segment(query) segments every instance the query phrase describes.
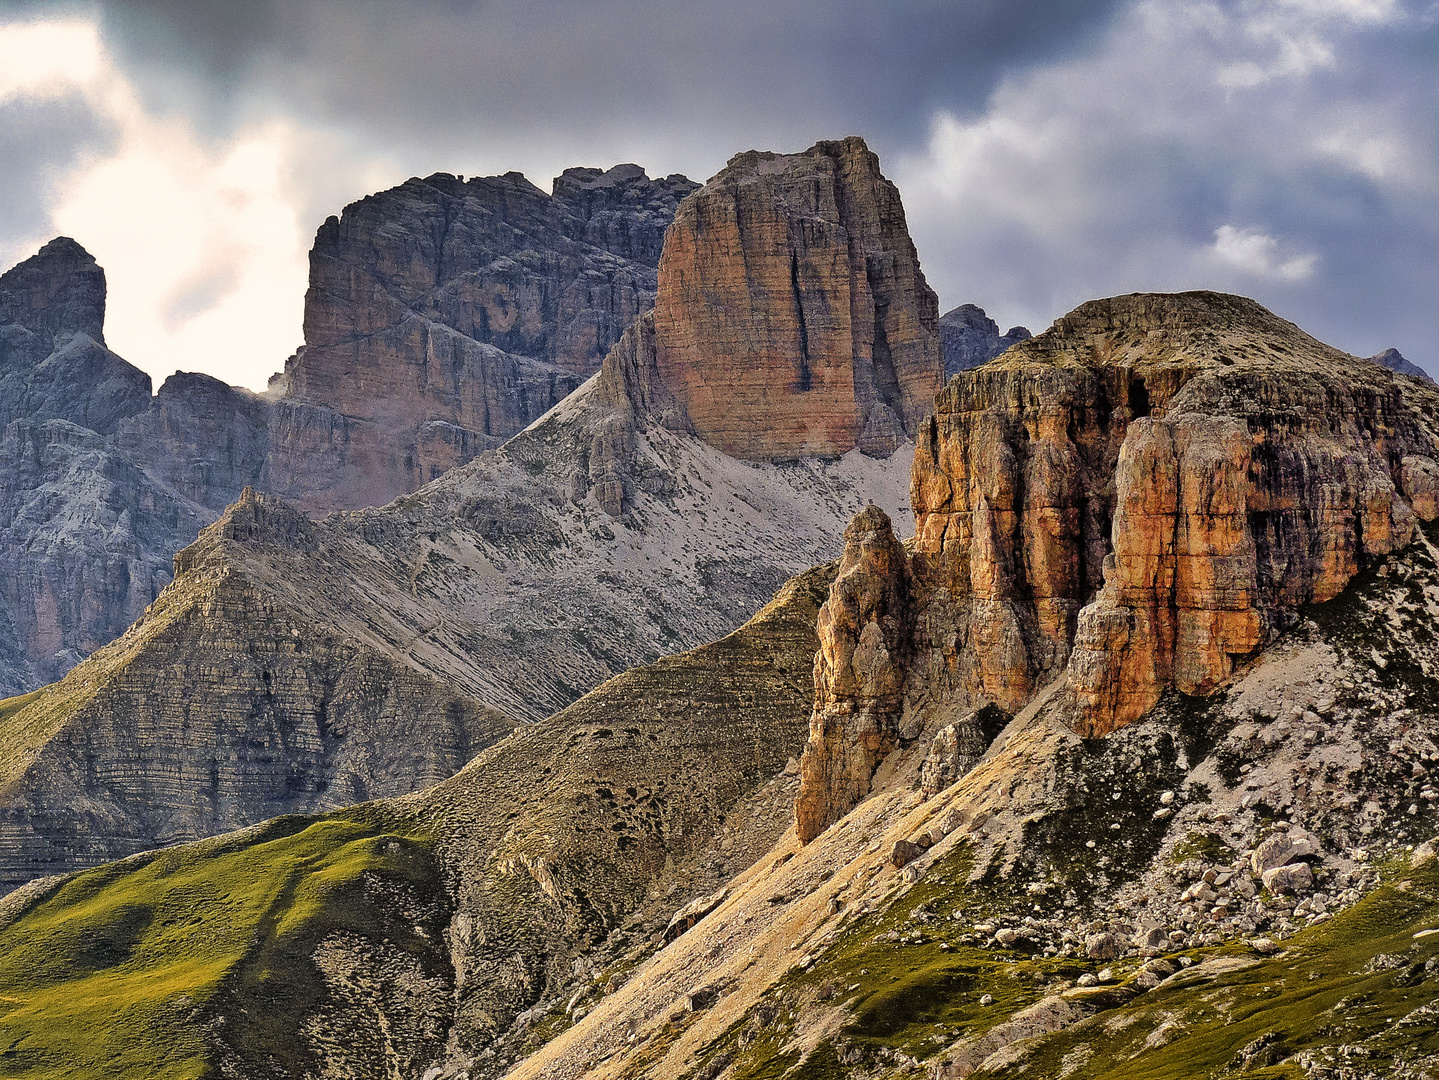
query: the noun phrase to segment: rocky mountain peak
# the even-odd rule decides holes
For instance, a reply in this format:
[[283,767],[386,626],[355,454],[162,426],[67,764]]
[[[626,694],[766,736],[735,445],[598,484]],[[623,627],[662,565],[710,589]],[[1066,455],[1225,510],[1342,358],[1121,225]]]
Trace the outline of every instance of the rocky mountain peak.
[[26,351],[39,361],[75,334],[84,334],[100,345],[104,345],[103,328],[106,291],[105,272],[79,243],[69,237],[59,236],[47,243],[36,254],[0,276],[0,326],[19,326],[37,336],[36,347]]
[[807,455],[837,455],[855,447],[884,456],[916,430],[940,381],[937,300],[921,272],[896,188],[881,174],[877,157],[853,136],[791,155],[752,151],[735,156],[722,171],[681,205],[664,243],[654,317],[658,378],[684,407],[697,434],[729,455],[751,460],[784,461]]
[[1390,348],[1380,353],[1370,357],[1370,361],[1398,373],[1432,381],[1431,376],[1422,368],[1411,362],[1400,353],[1398,349]]
[[[816,709],[806,761],[855,760],[856,781],[842,771],[806,768],[798,806],[846,807],[902,732],[937,728],[991,704],[1012,715],[1050,686],[1068,725],[1083,736],[1103,736],[1146,716],[1168,692],[1204,698],[1223,689],[1311,605],[1332,600],[1366,567],[1409,546],[1419,523],[1439,517],[1439,389],[1330,348],[1249,299],[1214,293],[1134,294],[1086,303],[989,364],[957,374],[941,393],[918,442],[910,486],[917,534],[902,568],[908,599],[893,620],[913,628],[908,641],[883,643],[889,679],[897,656],[906,656],[901,691],[882,700],[837,678],[823,651],[816,665]],[[802,839],[836,815],[800,813]],[[837,591],[826,608],[854,607]]]
[[1001,336],[997,323],[975,304],[962,304],[942,316],[939,322],[944,369],[946,380],[959,372],[982,364],[1001,354],[1011,346],[1032,336],[1027,327],[1015,326]]
[[382,504],[515,435],[580,385],[629,325],[653,303],[660,248],[676,207],[697,185],[679,176],[652,181],[638,166],[622,165],[606,171],[573,168],[560,176],[549,195],[517,172],[468,179],[440,172],[361,199],[319,228],[312,252],[302,348],[286,363],[262,485],[314,511]]

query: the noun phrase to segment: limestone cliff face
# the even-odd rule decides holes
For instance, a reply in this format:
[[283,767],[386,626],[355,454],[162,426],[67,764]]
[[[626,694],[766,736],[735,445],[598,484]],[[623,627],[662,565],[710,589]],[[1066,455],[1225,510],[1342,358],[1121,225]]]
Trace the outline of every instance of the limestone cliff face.
[[548,196],[517,173],[468,180],[441,173],[365,198],[320,227],[312,253],[303,347],[286,365],[262,484],[314,510],[382,504],[509,438],[572,391],[595,369],[626,327],[653,302],[661,240],[680,200],[697,186],[680,176],[651,181],[637,165],[608,170],[567,169]]
[[730,455],[750,460],[784,461],[807,455],[836,455],[856,447],[883,456],[914,431],[929,409],[940,375],[937,300],[920,270],[897,190],[880,174],[878,160],[857,137],[788,155],[750,151],[739,156],[680,207],[664,246],[654,317],[657,367],[661,381],[683,406],[699,436]]
[[[918,440],[910,489],[917,530],[908,563],[910,637],[899,728],[930,731],[984,702],[1014,714],[1043,687],[1061,679],[1068,721],[1082,735],[1102,735],[1142,717],[1169,690],[1204,697],[1223,687],[1308,605],[1334,599],[1363,567],[1408,545],[1419,521],[1435,518],[1439,397],[1430,386],[1329,348],[1245,298],[1209,293],[1125,296],[1085,304],[1003,357],[950,380]],[[820,773],[808,773],[800,804],[849,801],[848,791]],[[855,736],[811,736],[815,760],[855,751]],[[852,689],[825,708],[844,711],[863,697]],[[826,677],[820,695],[841,684]]]
[[911,633],[908,558],[894,536],[888,515],[872,505],[857,515],[845,531],[845,548],[837,576],[818,617],[819,649],[815,657],[815,699],[808,742],[801,761],[802,791],[795,810],[800,841],[807,842],[868,794],[875,765],[897,745],[903,702],[904,676]]
[[112,432],[120,420],[149,406],[151,383],[149,377],[105,348],[102,330],[106,288],[104,272],[78,243],[64,236],[45,245],[38,253],[0,276],[0,426],[16,419],[39,421],[61,418],[104,434]]
[[123,454],[142,465],[149,475],[169,490],[217,514],[234,501],[245,487],[255,484],[263,469],[269,445],[272,404],[259,396],[204,374],[177,372],[165,381],[145,410],[119,424],[116,443]]
[[1422,386],[1402,384],[1374,366],[1330,349],[1249,301],[1212,294],[1121,297],[1084,305],[1007,360],[955,380],[940,398],[933,427],[917,453],[913,484],[921,575],[968,610],[955,624],[973,628],[978,673],[967,683],[1011,712],[1040,685],[1065,670],[1079,728],[1097,735],[1141,716],[1168,687],[1189,694],[1209,694],[1283,627],[1297,607],[1337,596],[1365,560],[1391,553],[1409,543],[1419,509],[1429,514],[1427,468],[1435,452]]
[[61,676],[83,656],[121,633],[169,581],[172,551],[191,539],[212,514],[147,473],[143,461],[118,449],[118,432],[151,409],[150,377],[105,348],[102,330],[105,298],[105,273],[79,244],[61,236],[0,277],[0,695],[19,693]]

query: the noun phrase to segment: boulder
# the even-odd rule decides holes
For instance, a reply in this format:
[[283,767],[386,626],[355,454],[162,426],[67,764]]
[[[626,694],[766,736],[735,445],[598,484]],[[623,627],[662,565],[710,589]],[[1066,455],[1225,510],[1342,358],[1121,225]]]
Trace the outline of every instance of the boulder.
[[1293,863],[1267,869],[1262,875],[1263,886],[1272,894],[1295,893],[1308,892],[1312,887],[1313,881],[1311,867],[1306,863]]

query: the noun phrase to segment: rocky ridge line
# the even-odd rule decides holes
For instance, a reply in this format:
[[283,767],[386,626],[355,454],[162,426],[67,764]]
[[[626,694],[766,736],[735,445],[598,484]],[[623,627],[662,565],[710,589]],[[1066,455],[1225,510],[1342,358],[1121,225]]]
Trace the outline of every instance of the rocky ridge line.
[[[823,762],[903,731],[935,730],[990,702],[1011,715],[1057,679],[1074,729],[1089,737],[1107,734],[1146,715],[1169,689],[1200,697],[1216,692],[1294,622],[1301,607],[1336,597],[1362,568],[1411,544],[1418,523],[1439,516],[1435,429],[1439,398],[1428,386],[1324,346],[1247,299],[1210,293],[1120,296],[1083,305],[1004,357],[951,379],[919,441],[911,480],[917,533],[907,566],[910,602],[898,619],[915,628],[902,653],[903,706],[886,708],[884,735],[872,734],[867,694],[845,676],[846,656],[870,630],[858,620],[816,662],[816,721],[805,761]],[[800,800],[801,835],[808,839],[854,803],[854,784],[807,765]],[[867,719],[833,731],[828,715],[852,712]],[[880,533],[872,543],[882,550],[894,541]]]

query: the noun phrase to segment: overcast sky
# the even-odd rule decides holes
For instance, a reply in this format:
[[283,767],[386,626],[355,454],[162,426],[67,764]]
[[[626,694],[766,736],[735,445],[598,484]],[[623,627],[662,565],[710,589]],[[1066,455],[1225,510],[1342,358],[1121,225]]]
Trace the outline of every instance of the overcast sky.
[[418,174],[523,172],[542,187],[565,166],[640,162],[655,176],[679,171],[702,181],[742,149],[800,150],[819,139],[863,134],[901,190],[924,268],[945,309],[974,301],[1001,323],[1040,329],[1084,299],[1127,291],[1211,288],[1248,294],[1332,344],[1365,356],[1392,346],[1439,375],[1439,0],[745,0],[708,4],[582,0],[138,0],[112,3],[0,0],[0,266],[9,267],[61,232],[82,242],[108,271],[110,347],[160,379],[177,369],[200,370],[259,389],[300,341],[307,250],[317,224],[350,201]]

